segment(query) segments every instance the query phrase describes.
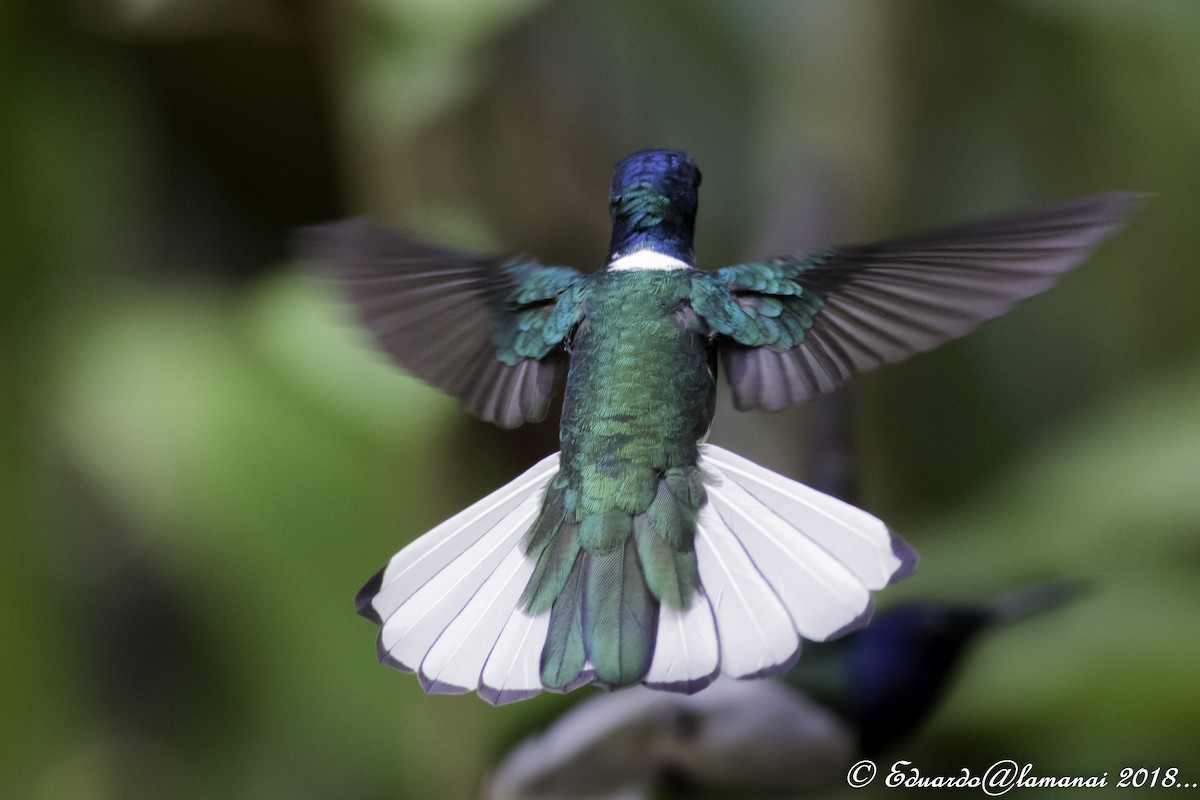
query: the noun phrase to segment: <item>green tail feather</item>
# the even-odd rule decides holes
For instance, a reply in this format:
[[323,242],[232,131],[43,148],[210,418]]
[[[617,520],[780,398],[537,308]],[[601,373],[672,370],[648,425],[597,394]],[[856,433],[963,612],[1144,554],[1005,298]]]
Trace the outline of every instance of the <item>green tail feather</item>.
[[703,477],[700,469],[695,467],[668,470],[665,474],[664,478],[672,494],[685,506],[691,509],[693,514],[697,514],[707,498],[703,483]]
[[583,564],[587,553],[580,553],[573,565],[562,590],[552,605],[549,629],[541,657],[540,669],[542,682],[547,688],[565,690],[575,681],[583,669],[587,657],[585,650],[582,627],[583,609]]
[[521,607],[531,615],[542,613],[551,607],[564,589],[581,549],[581,539],[578,525],[564,523],[555,528],[556,536],[542,551],[520,600]]
[[633,542],[628,540],[620,547],[602,554],[585,554],[583,620],[583,636],[585,649],[598,679],[613,686],[629,685],[642,678],[650,667],[657,630],[658,604],[649,589]]
[[675,549],[691,549],[696,519],[696,510],[685,506],[669,488],[666,479],[657,484],[655,496],[645,514],[646,520],[656,533],[666,544]]
[[600,554],[612,551],[629,539],[632,531],[632,515],[621,510],[610,510],[599,513],[590,514],[583,518],[579,526],[579,536],[583,547],[593,554]]
[[555,537],[568,512],[573,510],[570,506],[573,496],[562,477],[558,476],[550,484],[545,491],[539,516],[523,538],[522,544],[525,554],[536,558],[550,543]]
[[531,615],[542,613],[550,608],[566,584],[568,576],[576,560],[580,546],[578,525],[566,521],[574,512],[574,493],[570,491],[563,479],[559,476],[547,488],[539,517],[524,537],[523,548],[527,556],[538,559],[534,571],[520,598],[520,606]]
[[672,607],[681,610],[689,607],[693,595],[699,585],[698,569],[694,549],[678,550],[672,547],[664,536],[657,531],[647,516],[640,516],[634,519],[634,539],[647,584],[653,596]]
[[589,659],[599,681],[616,686],[634,683],[644,677],[652,661],[660,601],[680,610],[688,608],[700,585],[694,545],[697,515],[705,497],[699,471],[695,467],[669,470],[652,481],[643,512],[634,514],[618,509],[579,515],[575,493],[557,479],[547,489],[542,512],[524,539],[525,554],[538,560],[520,601],[527,614],[552,613],[541,662],[542,680],[549,688],[569,688]]

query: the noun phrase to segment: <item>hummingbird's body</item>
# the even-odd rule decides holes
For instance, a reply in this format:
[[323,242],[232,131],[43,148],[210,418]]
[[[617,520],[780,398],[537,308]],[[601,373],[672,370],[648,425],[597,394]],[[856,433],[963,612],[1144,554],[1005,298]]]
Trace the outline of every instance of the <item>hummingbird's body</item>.
[[[686,610],[699,583],[694,550],[695,522],[705,496],[698,472],[699,446],[711,423],[715,406],[715,376],[705,335],[694,314],[687,313],[693,269],[682,265],[678,268],[609,270],[592,276],[578,294],[587,317],[572,336],[560,432],[560,472],[550,485],[542,517],[534,527],[529,551],[551,563],[549,570],[572,588],[565,596],[559,583],[531,582],[525,609],[536,614],[614,584],[627,586],[612,613],[625,623],[615,629],[594,624],[580,613],[580,641],[565,666],[543,676],[549,686],[568,686],[584,667],[585,653],[590,653],[599,679],[617,685],[641,678],[650,664],[659,601]],[[537,533],[551,527],[559,540],[557,549]]]
[[580,481],[581,508],[589,514],[609,509],[612,503],[631,512],[643,511],[656,475],[666,470],[696,466],[698,444],[707,432],[715,411],[716,377],[704,328],[689,310],[694,268],[663,270],[627,270],[599,272],[587,284],[580,301],[587,305],[587,320],[574,334],[560,426],[563,472]]
[[352,221],[314,230],[314,244],[385,349],[412,373],[461,398],[470,412],[507,428],[544,418],[557,385],[564,385],[559,452],[405,547],[359,594],[359,611],[380,624],[379,657],[399,668],[417,671],[428,692],[472,691],[497,704],[592,682],[609,687],[637,683],[691,694],[722,674],[737,678],[778,674],[795,662],[802,638],[823,641],[867,622],[873,591],[912,572],[917,557],[905,543],[867,513],[702,441],[713,418],[718,360],[740,409],[776,409],[830,390],[859,372],[938,345],[1047,287],[1119,226],[1137,199],[1113,192],[1041,211],[880,244],[745,263],[706,273],[696,268],[692,245],[700,173],[686,153],[658,150],[637,152],[616,165],[610,204],[614,232],[605,266],[591,275],[522,259],[496,260],[427,247]]

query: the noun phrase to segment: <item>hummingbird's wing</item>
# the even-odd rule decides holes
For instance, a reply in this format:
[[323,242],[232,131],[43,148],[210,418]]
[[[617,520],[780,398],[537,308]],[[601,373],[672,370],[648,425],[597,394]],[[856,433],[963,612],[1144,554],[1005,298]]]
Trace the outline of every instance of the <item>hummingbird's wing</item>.
[[777,258],[765,262],[740,264],[698,275],[693,295],[693,307],[717,335],[722,359],[737,409],[775,409],[828,392],[860,372],[936,347],[1009,310],[1017,302],[1052,287],[1062,273],[1084,260],[1096,246],[1119,229],[1145,198],[1139,194],[1113,192],[1073,200],[1032,212],[977,222],[880,243]]
[[552,396],[566,368],[563,341],[576,321],[576,305],[558,301],[584,277],[573,268],[545,267],[526,257],[508,259],[466,254],[423,244],[359,218],[308,228],[299,233],[300,256],[319,263],[322,275],[329,277],[354,306],[360,320],[397,363],[412,374],[460,399],[473,415],[506,428],[544,419]]

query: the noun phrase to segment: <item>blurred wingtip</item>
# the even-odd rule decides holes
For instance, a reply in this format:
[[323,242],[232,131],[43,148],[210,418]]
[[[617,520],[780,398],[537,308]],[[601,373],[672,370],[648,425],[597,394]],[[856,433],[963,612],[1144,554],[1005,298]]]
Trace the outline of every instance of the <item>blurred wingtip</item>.
[[1154,193],[1122,190],[1113,190],[1092,196],[1081,198],[1080,202],[1085,203],[1092,207],[1098,215],[1109,217],[1119,225],[1123,225],[1146,206],[1155,197]]
[[330,256],[333,245],[344,245],[365,224],[365,218],[350,218],[342,220],[312,224],[294,228],[288,235],[288,250],[295,259],[306,262],[319,261]]

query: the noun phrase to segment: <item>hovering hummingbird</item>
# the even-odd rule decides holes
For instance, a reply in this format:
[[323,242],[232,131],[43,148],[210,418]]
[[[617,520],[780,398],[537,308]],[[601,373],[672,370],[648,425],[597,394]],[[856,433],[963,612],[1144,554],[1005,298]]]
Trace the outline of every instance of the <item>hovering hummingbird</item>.
[[830,391],[857,373],[931,348],[1045,290],[1122,224],[1140,201],[1135,195],[1110,192],[1030,213],[882,243],[738,264],[711,272],[697,270],[692,241],[701,173],[687,153],[646,149],[623,159],[615,168],[609,205],[613,228],[608,258],[594,274],[518,258],[470,255],[424,245],[353,219],[311,229],[301,246],[333,275],[383,349],[410,372],[460,399],[477,416],[507,429],[545,418],[556,387],[564,386],[559,451],[402,549],[358,594],[358,612],[379,624],[378,657],[399,669],[416,672],[428,693],[477,692],[495,705],[594,682],[608,688],[638,683],[677,692],[696,693],[721,674],[737,678],[778,675],[796,662],[802,639],[823,641],[864,625],[872,612],[871,593],[913,572],[916,553],[878,518],[704,441],[713,418],[719,362],[739,409],[776,409]]

